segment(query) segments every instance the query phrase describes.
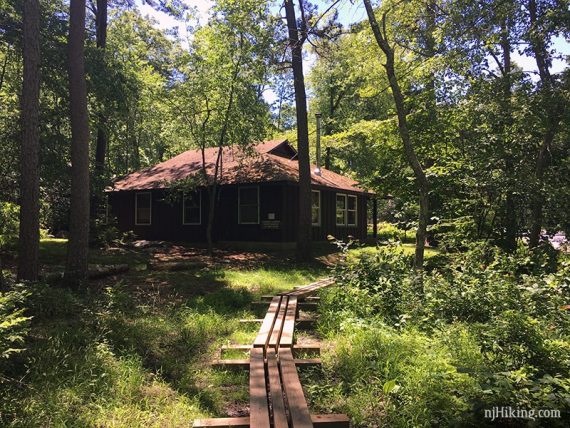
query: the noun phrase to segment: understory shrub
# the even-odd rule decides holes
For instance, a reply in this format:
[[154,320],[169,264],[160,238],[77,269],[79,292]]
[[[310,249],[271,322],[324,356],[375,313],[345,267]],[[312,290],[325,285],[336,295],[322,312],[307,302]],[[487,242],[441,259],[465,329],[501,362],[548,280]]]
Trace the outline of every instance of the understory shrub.
[[350,413],[353,423],[357,426],[441,426],[450,425],[466,418],[471,407],[470,402],[478,386],[472,377],[458,371],[450,352],[445,344],[412,329],[401,331],[378,323],[364,324],[346,322],[341,336],[337,337],[333,351],[323,356],[325,364],[334,375],[336,381],[342,385],[342,392],[348,399],[341,409]]
[[23,351],[24,341],[28,331],[30,317],[26,316],[25,311],[26,300],[31,293],[21,285],[14,285],[11,290],[7,291],[0,290],[0,375],[2,372],[3,366],[6,360],[14,354]]
[[[413,269],[410,257],[394,248],[384,247],[373,253],[362,253],[334,270],[337,286],[323,293],[319,329],[331,340],[333,356],[325,370],[340,387],[337,407],[344,408],[363,426],[446,426],[458,423],[485,425],[483,410],[496,406],[509,406],[530,409],[559,409],[563,420],[548,420],[550,425],[570,419],[570,311],[562,309],[570,303],[570,265],[545,249],[528,250],[522,246],[511,256],[492,246],[483,244],[460,253],[446,255],[447,261],[419,274]],[[377,404],[382,408],[381,414],[375,414],[366,406],[359,407],[353,399],[363,394],[378,394]],[[399,387],[397,393],[383,394],[381,387],[393,379]],[[409,380],[414,372],[415,384]],[[366,391],[359,389],[365,383]]]

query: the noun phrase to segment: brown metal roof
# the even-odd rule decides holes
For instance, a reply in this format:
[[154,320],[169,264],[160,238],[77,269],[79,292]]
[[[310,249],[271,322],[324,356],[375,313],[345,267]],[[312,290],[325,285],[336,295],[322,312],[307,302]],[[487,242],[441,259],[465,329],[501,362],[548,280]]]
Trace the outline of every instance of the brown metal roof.
[[[223,148],[220,184],[238,184],[285,181],[298,182],[298,161],[271,153],[278,153],[277,148],[283,145],[289,145],[288,140],[271,140],[259,144],[248,150],[237,146]],[[194,176],[200,177],[202,168],[202,152],[198,150],[189,150],[166,161],[145,169],[129,174],[114,181],[113,185],[106,191],[124,191],[158,189],[168,188],[172,182],[185,179]],[[356,181],[344,176],[322,168],[320,174],[315,173],[315,165],[311,165],[312,185],[339,189],[349,191],[369,193],[359,187]],[[204,152],[206,167],[209,176],[213,175],[219,148],[207,148]]]

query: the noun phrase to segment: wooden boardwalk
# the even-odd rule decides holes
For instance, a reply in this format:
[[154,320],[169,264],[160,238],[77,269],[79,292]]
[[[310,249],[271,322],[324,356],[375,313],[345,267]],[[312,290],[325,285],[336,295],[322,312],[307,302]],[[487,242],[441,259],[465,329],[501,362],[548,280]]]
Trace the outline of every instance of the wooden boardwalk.
[[[351,426],[347,416],[339,414],[329,415],[311,415],[309,411],[297,370],[297,366],[320,364],[320,359],[294,359],[294,351],[318,351],[317,347],[296,347],[294,340],[295,327],[299,320],[298,316],[300,306],[320,289],[333,284],[332,279],[325,279],[270,298],[266,315],[262,320],[258,334],[252,345],[235,345],[222,348],[221,353],[226,349],[250,350],[250,357],[246,360],[219,360],[214,364],[223,367],[236,367],[249,369],[250,417],[203,419],[194,421],[195,428],[217,427],[280,428],[303,428],[316,427],[347,428]],[[313,299],[310,307],[316,306]]]

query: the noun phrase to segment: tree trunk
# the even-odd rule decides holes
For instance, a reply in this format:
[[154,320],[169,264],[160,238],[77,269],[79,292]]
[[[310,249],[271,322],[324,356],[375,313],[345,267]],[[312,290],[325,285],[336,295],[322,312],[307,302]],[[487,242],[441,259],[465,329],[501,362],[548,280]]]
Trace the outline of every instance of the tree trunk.
[[407,121],[407,114],[405,109],[404,100],[395,70],[395,64],[394,51],[381,31],[379,26],[373,9],[369,0],[363,0],[371,28],[377,44],[386,56],[386,64],[384,65],[392,92],[397,112],[399,133],[403,143],[405,155],[410,166],[413,170],[418,188],[419,196],[419,206],[418,227],[416,233],[416,244],[414,265],[416,269],[423,269],[424,254],[427,225],[429,218],[429,183],[415,152],[409,133]]
[[18,279],[37,281],[39,268],[39,104],[40,82],[40,7],[39,0],[25,0],[23,18],[23,78],[21,106],[22,135],[20,161],[20,209],[19,218]]
[[[103,174],[106,156],[107,146],[107,136],[105,130],[105,125],[106,119],[103,114],[99,111],[99,121],[97,129],[97,137],[95,159],[95,170],[97,178],[100,178]],[[107,34],[108,0],[97,0],[96,29],[96,46],[103,51],[103,55],[106,48]],[[105,60],[103,56],[103,66],[105,66]]]
[[[101,204],[101,196],[104,186],[105,163],[107,151],[108,141],[106,131],[106,118],[103,112],[99,111],[98,116],[97,133],[95,154],[94,177],[94,182],[92,185],[91,212],[91,220],[94,221],[99,211]],[[107,33],[108,0],[97,0],[97,4],[95,20],[96,32],[96,47],[102,50],[103,68],[103,72],[105,72],[105,65],[104,50],[106,49]]]
[[70,231],[64,280],[71,285],[78,285],[87,279],[88,269],[89,205],[89,136],[86,86],[84,60],[85,14],[85,0],[70,0],[70,24],[68,44],[71,121],[72,140],[71,145],[71,192]]
[[558,99],[554,93],[554,82],[549,69],[551,61],[549,57],[549,53],[543,35],[538,27],[537,5],[536,0],[529,0],[528,6],[531,30],[530,41],[530,47],[535,59],[539,73],[543,101],[547,116],[547,124],[543,135],[542,142],[537,157],[535,172],[535,177],[538,187],[531,203],[531,226],[529,243],[530,247],[536,247],[540,242],[540,236],[542,228],[543,216],[544,197],[542,187],[544,176],[548,166],[548,156],[552,144],[557,133],[560,120],[562,116],[562,112],[558,103]]
[[511,59],[511,46],[509,36],[510,31],[508,19],[505,19],[502,25],[501,43],[501,47],[503,55],[503,96],[502,105],[504,120],[503,132],[502,133],[503,151],[505,162],[505,172],[507,180],[507,185],[505,201],[505,239],[504,246],[507,251],[512,252],[516,249],[517,224],[516,209],[516,203],[513,189],[514,171],[513,161],[509,148],[511,129],[513,123],[511,103],[512,97],[511,70],[512,72]]
[[208,219],[206,232],[207,244],[207,248],[208,256],[211,257],[213,256],[213,241],[212,234],[213,226],[215,211],[215,199],[217,195],[217,188],[216,184],[212,184],[212,185],[208,187],[209,191],[208,190],[209,202]]
[[297,128],[297,133],[299,176],[299,215],[296,256],[299,261],[308,261],[311,256],[311,240],[312,236],[311,211],[311,177],[309,153],[308,123],[306,95],[302,59],[302,48],[303,40],[299,36],[293,0],[285,0],[285,9],[289,40],[289,44],[292,54],[292,65],[294,82]]

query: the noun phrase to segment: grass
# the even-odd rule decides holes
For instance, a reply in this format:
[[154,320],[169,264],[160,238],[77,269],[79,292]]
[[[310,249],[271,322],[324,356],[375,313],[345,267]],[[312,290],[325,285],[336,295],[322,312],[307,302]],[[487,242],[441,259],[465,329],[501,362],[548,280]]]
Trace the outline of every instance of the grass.
[[[377,251],[375,246],[366,246],[355,248],[350,250],[350,256],[357,256],[363,254],[373,254]],[[399,244],[394,244],[395,248],[398,248],[402,250],[404,254],[413,256],[415,252],[415,244],[411,243],[397,243]],[[429,247],[425,247],[425,258],[428,259],[437,255],[441,253],[440,249]]]
[[[267,294],[272,295],[329,275],[327,267],[319,262],[302,265],[295,264],[290,257],[260,254],[234,258],[230,263],[222,261],[204,268],[181,271],[146,271],[146,263],[157,256],[150,251],[113,249],[91,251],[89,263],[94,264],[129,264],[131,268],[127,274],[91,282],[89,289],[76,291],[42,284],[32,287],[28,313],[33,319],[25,350],[0,367],[0,425],[12,427],[44,426],[167,427],[188,426],[194,418],[248,415],[248,372],[213,370],[208,363],[219,356],[219,347],[224,344],[249,344],[255,338],[258,326],[238,323],[240,318],[260,318],[264,312],[263,307],[251,308],[250,303]],[[46,270],[60,270],[65,263],[66,240],[46,239],[41,241],[40,258]],[[352,256],[375,251],[375,247],[362,247],[351,250]],[[320,381],[305,384],[310,388],[328,388],[321,375]],[[246,354],[231,350],[225,358],[243,358]],[[331,251],[323,246],[316,249],[320,256]],[[315,403],[315,408],[325,411],[324,402]],[[313,369],[305,374],[319,376],[319,369]],[[413,252],[412,246],[403,244],[404,252]],[[437,251],[428,250],[427,258]]]
[[[207,268],[173,272],[140,270],[152,256],[148,252],[95,250],[90,253],[90,263],[128,263],[132,268],[127,274],[92,282],[89,289],[77,291],[43,284],[32,287],[28,313],[33,317],[25,351],[15,356],[0,368],[0,425],[14,427],[43,426],[169,427],[189,426],[194,418],[247,415],[248,407],[248,373],[210,369],[209,362],[219,357],[219,346],[230,343],[250,344],[258,327],[240,324],[238,319],[259,317],[249,304],[264,294],[272,294],[308,283],[329,273],[321,263],[299,265],[272,257],[253,263],[217,263]],[[59,269],[65,262],[66,240],[48,239],[41,242],[41,261],[49,269]]]

